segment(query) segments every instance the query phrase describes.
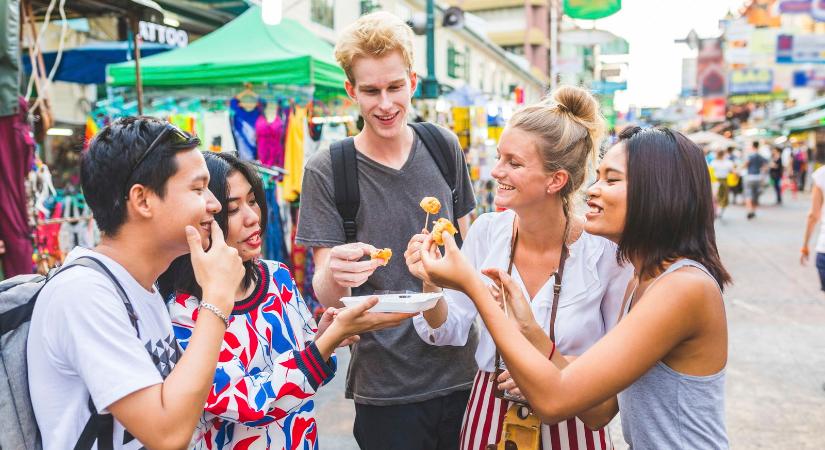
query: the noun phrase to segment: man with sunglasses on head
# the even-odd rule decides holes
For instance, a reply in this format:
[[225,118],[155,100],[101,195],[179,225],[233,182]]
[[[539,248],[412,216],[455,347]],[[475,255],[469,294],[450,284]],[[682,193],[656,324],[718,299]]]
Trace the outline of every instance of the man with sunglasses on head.
[[[208,188],[209,173],[198,147],[199,140],[162,121],[148,117],[124,118],[104,128],[92,141],[81,162],[81,185],[101,232],[101,243],[93,249],[76,248],[69,253],[63,268],[42,289],[33,312],[27,347],[29,391],[45,449],[90,448],[106,449],[181,448],[188,446],[214,378],[219,350],[243,270],[237,251],[227,246],[213,217],[221,207]],[[185,355],[180,354],[163,300],[153,284],[175,258],[191,252],[196,277],[204,293]]]

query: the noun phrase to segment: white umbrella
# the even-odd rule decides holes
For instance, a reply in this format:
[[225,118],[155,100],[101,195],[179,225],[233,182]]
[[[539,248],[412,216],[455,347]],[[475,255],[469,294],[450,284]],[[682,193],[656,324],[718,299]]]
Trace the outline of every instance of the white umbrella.
[[709,147],[718,149],[730,147],[739,147],[739,144],[735,141],[713,132],[705,131],[701,131],[687,135],[688,138],[698,145],[703,146],[707,145]]

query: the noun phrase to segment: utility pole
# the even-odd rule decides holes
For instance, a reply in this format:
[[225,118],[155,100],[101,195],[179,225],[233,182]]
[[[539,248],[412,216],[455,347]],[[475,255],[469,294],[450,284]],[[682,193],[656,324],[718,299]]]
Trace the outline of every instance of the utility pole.
[[434,13],[434,0],[426,0],[426,14],[427,18],[426,23],[427,59],[427,75],[422,81],[422,97],[428,99],[436,99],[439,95],[439,86],[435,72],[435,38],[434,34],[435,30]]

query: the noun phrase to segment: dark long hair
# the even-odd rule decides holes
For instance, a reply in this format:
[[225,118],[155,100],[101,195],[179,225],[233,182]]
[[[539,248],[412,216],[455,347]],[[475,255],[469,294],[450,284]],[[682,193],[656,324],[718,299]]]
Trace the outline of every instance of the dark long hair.
[[[262,231],[266,230],[266,221],[268,214],[263,184],[254,167],[232,155],[225,153],[202,152],[210,175],[209,190],[214,194],[221,206],[221,211],[213,217],[223,232],[224,236],[228,236],[228,203],[229,189],[227,181],[230,176],[239,172],[249,183],[261,212],[260,225]],[[167,270],[158,278],[158,288],[164,299],[168,299],[169,295],[180,292],[192,295],[200,299],[203,291],[196,281],[189,254],[176,258]],[[242,281],[242,288],[247,289],[253,282],[257,282],[258,271],[254,260],[244,262],[245,274]]]
[[629,127],[620,134],[620,142],[624,143],[627,154],[627,209],[625,226],[619,244],[619,259],[625,261],[640,261],[640,267],[635,267],[640,275],[654,276],[663,269],[665,264],[681,258],[689,258],[704,265],[722,288],[731,282],[731,278],[721,262],[716,245],[714,222],[715,216],[709,172],[701,149],[681,133],[665,128],[651,128]]

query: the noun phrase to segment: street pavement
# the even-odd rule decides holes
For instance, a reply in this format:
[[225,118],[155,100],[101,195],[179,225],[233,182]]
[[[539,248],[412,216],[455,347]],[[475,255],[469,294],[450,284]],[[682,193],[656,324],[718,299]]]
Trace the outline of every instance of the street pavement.
[[[763,198],[764,207],[760,208],[755,219],[747,220],[742,206],[731,206],[717,223],[717,240],[723,262],[733,277],[735,283],[726,289],[725,298],[729,327],[729,355],[726,398],[727,424],[731,447],[735,449],[809,449],[825,447],[825,293],[821,292],[813,261],[802,267],[798,259],[810,195],[800,195],[798,199],[787,198],[784,206],[773,206],[773,194],[766,193]],[[354,412],[352,401],[343,398],[344,383],[349,356],[348,351],[339,351],[339,372],[330,385],[323,387],[317,396],[320,448],[326,450],[357,450],[358,446],[352,436]],[[618,418],[609,426],[616,450],[627,449],[621,437],[620,424]],[[815,234],[811,243],[813,250],[817,238]]]

